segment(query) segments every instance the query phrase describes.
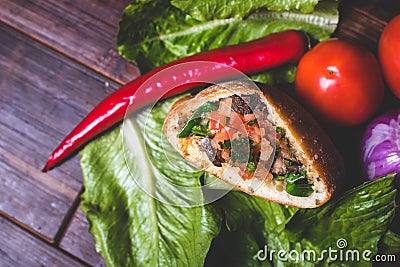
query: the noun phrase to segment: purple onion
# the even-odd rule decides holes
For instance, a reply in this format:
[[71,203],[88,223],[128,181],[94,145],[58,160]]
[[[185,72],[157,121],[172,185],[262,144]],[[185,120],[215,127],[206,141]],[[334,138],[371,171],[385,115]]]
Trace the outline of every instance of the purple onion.
[[363,165],[365,173],[370,180],[393,172],[400,173],[400,108],[382,115],[374,119],[366,128],[362,141],[362,155]]

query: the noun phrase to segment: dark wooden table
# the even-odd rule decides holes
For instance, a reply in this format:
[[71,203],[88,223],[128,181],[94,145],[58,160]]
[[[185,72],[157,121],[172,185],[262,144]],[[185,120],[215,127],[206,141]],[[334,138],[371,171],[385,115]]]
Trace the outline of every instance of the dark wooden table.
[[[103,98],[118,87],[139,74],[134,64],[126,62],[118,54],[115,47],[118,24],[122,11],[130,0],[0,0],[0,168],[0,266],[104,266],[104,262],[94,249],[93,238],[88,231],[88,223],[79,208],[82,189],[82,176],[79,165],[79,156],[75,157],[49,173],[42,173],[40,170],[49,154],[70,130]],[[378,39],[383,28],[389,19],[400,12],[400,0],[384,1],[347,0],[342,3],[340,25],[335,35],[363,44],[375,53]]]

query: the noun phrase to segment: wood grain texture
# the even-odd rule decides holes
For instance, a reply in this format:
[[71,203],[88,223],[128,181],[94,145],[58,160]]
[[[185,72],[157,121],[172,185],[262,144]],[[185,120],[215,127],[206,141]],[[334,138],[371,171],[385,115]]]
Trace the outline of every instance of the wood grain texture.
[[[84,213],[76,209],[79,201],[78,196],[82,189],[82,179],[78,155],[47,174],[39,172],[49,154],[75,125],[103,98],[118,87],[120,83],[125,83],[138,75],[138,69],[124,60],[117,54],[115,46],[119,20],[123,10],[130,0],[0,0],[0,186],[0,222],[0,266],[79,266],[83,265],[104,266],[104,262],[94,249],[93,238],[88,231],[88,225]],[[400,12],[400,0],[342,0],[340,6],[340,23],[335,36],[356,42],[376,52],[377,43],[382,29],[391,18]],[[346,145],[342,150],[350,157],[357,159],[354,148],[355,144]],[[343,138],[348,138],[348,132],[343,132]]]
[[62,239],[59,247],[80,259],[86,262],[92,266],[101,267],[105,266],[104,260],[95,250],[93,237],[89,230],[89,224],[86,219],[86,215],[79,209],[78,209],[75,214],[68,227]]
[[40,169],[53,149],[76,124],[103,98],[118,87],[117,84],[44,46],[1,23],[2,42],[0,44],[0,108],[1,112],[0,121],[0,183],[0,212],[14,220],[31,229],[50,241],[54,239],[70,209],[73,205],[82,187],[82,177],[77,156],[50,173],[41,173]]
[[[40,240],[21,229],[9,221],[0,216],[0,241],[1,239],[0,248],[0,265],[3,267],[13,267],[20,266],[39,267],[50,266],[48,267],[57,266],[69,266],[73,267],[81,266],[85,266],[85,264]],[[15,253],[17,249],[19,253]]]
[[23,32],[27,35],[47,45],[57,51],[114,80],[120,83],[125,83],[137,76],[139,72],[135,65],[127,62],[116,52],[116,39],[118,28],[118,24],[124,7],[129,4],[129,0],[112,1],[100,0],[63,0],[59,1],[47,0],[0,0],[0,17],[1,21]]
[[379,38],[383,29],[389,20],[400,13],[400,1],[396,0],[371,0],[367,1],[363,0],[346,0],[340,2],[340,18],[338,27],[334,35],[342,39],[345,39],[361,45],[367,48],[371,51],[376,54]]

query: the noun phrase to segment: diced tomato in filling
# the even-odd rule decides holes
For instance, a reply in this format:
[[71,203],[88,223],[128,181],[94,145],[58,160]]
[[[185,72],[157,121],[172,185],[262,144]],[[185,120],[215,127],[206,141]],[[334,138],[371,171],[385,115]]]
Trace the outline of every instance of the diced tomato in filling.
[[217,132],[216,132],[213,138],[213,140],[215,144],[219,144],[220,142],[224,143],[225,140],[230,140],[230,136],[226,128],[222,128]]
[[254,126],[245,126],[247,134],[250,140],[252,140],[252,146],[255,146],[260,145],[261,141],[261,134],[260,129],[258,125]]
[[[187,129],[193,134],[201,137],[200,142],[201,147],[215,166],[222,167],[222,163],[228,163],[238,168],[243,181],[254,177],[258,179],[264,179],[268,174],[275,179],[295,183],[299,180],[304,189],[304,182],[307,182],[306,173],[301,162],[296,157],[291,148],[289,141],[285,136],[285,130],[280,127],[275,127],[276,148],[271,168],[267,170],[266,161],[270,155],[267,153],[261,155],[261,144],[270,139],[268,136],[274,137],[274,133],[267,133],[268,124],[265,120],[264,108],[261,104],[261,100],[257,103],[251,102],[256,112],[254,113],[252,109],[245,101],[240,101],[236,95],[231,98],[220,99],[217,109],[214,102],[206,106],[206,110],[198,110],[202,117],[185,125],[192,128]],[[259,125],[255,114],[263,118]],[[287,193],[293,194],[292,190]],[[257,168],[257,175],[254,174]],[[193,126],[193,122],[198,123]],[[310,193],[312,191],[310,184]]]
[[211,111],[210,117],[209,128],[211,133],[214,134],[220,131],[224,128],[224,126],[226,123],[226,117],[221,115],[216,111]]
[[[235,153],[247,153],[248,155],[246,161],[252,162],[252,167],[257,166],[259,153],[260,153],[261,141],[261,132],[259,126],[256,121],[255,114],[248,114],[242,115],[232,111],[231,116],[227,118],[221,115],[216,111],[212,111],[210,115],[210,131],[214,134],[213,141],[221,152],[220,156],[226,163],[231,161],[231,156],[232,150],[231,143],[241,138],[248,138],[248,144],[245,143],[243,151],[239,151]],[[243,162],[231,162],[233,164],[241,169],[242,177],[244,180],[252,178],[254,170],[249,171]],[[223,125],[223,121],[225,123],[228,121],[227,125]]]
[[[204,120],[208,125],[207,131],[209,135],[201,135],[197,132],[191,132],[197,135],[202,136],[202,138],[209,138],[211,142],[203,142],[204,149],[211,152],[209,158],[217,166],[221,166],[222,163],[229,163],[239,168],[243,179],[249,179],[253,176],[259,160],[262,136],[255,114],[251,112],[251,108],[247,105],[246,108],[234,108],[232,98],[220,99],[219,107],[202,113],[201,119],[196,122],[205,126]],[[238,105],[237,100],[234,104]],[[246,105],[244,101],[242,104]]]
[[249,171],[245,169],[245,170],[242,171],[241,176],[243,180],[247,180],[252,178],[254,174],[254,172],[249,172]]
[[251,114],[245,114],[243,117],[243,122],[247,124],[248,123],[253,121],[256,120],[255,114],[253,113],[249,113]]

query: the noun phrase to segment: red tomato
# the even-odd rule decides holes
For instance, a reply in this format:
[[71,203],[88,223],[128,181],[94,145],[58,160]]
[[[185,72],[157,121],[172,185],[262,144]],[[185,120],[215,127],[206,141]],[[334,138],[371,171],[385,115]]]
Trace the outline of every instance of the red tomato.
[[227,132],[226,128],[222,128],[222,129],[219,130],[221,131],[216,132],[214,136],[213,140],[217,145],[220,142],[224,142],[226,140],[230,140],[231,138],[230,134]]
[[389,22],[384,29],[379,40],[378,51],[379,58],[384,77],[388,85],[397,98],[400,98],[400,15],[398,15]]
[[247,170],[245,170],[241,172],[241,176],[243,180],[246,180],[251,179],[254,173],[251,173]]
[[216,111],[211,111],[210,118],[209,128],[211,133],[215,134],[215,133],[220,131],[225,125],[226,121],[226,117],[225,117],[221,115]]
[[372,53],[364,48],[339,39],[329,39],[318,44],[303,56],[298,65],[295,76],[295,86],[296,92],[299,97],[314,113],[317,116],[328,122],[338,125],[356,125],[366,121],[374,114],[383,100],[384,92],[384,84],[378,61]]

